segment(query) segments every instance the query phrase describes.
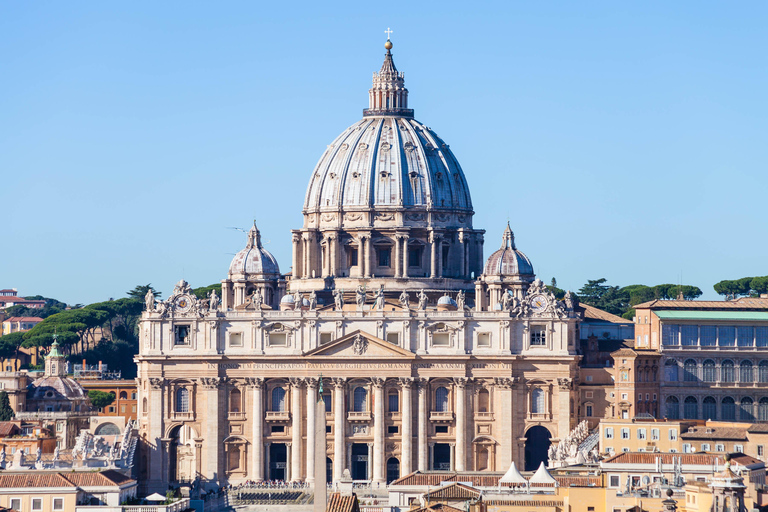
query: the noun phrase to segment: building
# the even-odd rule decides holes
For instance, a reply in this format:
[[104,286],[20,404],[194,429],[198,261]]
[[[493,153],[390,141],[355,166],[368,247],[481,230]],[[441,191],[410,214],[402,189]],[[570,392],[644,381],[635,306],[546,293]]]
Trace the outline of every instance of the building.
[[6,319],[2,323],[2,335],[6,335],[15,332],[22,332],[27,331],[39,323],[43,321],[43,319],[39,317],[11,317]]
[[38,449],[43,453],[53,453],[56,447],[56,436],[40,422],[24,422],[16,420],[0,422],[0,451],[4,451],[8,457],[12,457],[15,452],[20,450],[27,454],[36,454]]
[[82,386],[86,393],[91,390],[96,390],[108,393],[114,393],[115,397],[115,401],[104,409],[98,411],[98,416],[113,417],[122,417],[126,420],[135,421],[137,418],[137,385],[135,380],[106,380],[82,379],[77,382]]
[[310,176],[303,209],[304,227],[292,232],[293,262],[290,274],[281,273],[276,259],[264,248],[256,225],[249,231],[246,247],[235,256],[222,283],[222,298],[196,299],[185,281],[180,281],[166,302],[149,297],[140,325],[140,352],[138,357],[139,424],[145,447],[140,467],[148,490],[163,490],[171,483],[199,480],[204,487],[267,479],[313,482],[316,415],[311,406],[320,390],[326,395],[327,413],[326,460],[334,481],[348,468],[353,479],[380,485],[416,470],[503,471],[513,462],[533,470],[546,460],[549,444],[568,434],[577,421],[578,398],[574,383],[578,372],[579,306],[570,294],[559,302],[535,276],[532,262],[519,249],[508,225],[499,248],[483,261],[484,232],[472,226],[473,210],[467,178],[448,145],[426,126],[414,119],[402,73],[395,68],[389,40],[383,65],[374,77],[363,119],[346,129],[327,149]]
[[629,452],[652,452],[673,453],[682,452],[682,445],[681,436],[691,426],[691,422],[685,422],[669,420],[656,420],[652,418],[637,418],[631,419],[607,418],[600,421],[599,426],[599,452],[612,456],[616,453]]
[[730,301],[655,300],[635,306],[635,350],[656,351],[660,354],[658,378],[660,383],[658,416],[673,419],[692,419],[751,422],[768,420],[768,298],[741,298]]
[[42,309],[45,305],[45,300],[27,299],[18,296],[18,293],[16,289],[4,289],[0,291],[0,310],[17,305],[22,305],[28,308],[35,309]]

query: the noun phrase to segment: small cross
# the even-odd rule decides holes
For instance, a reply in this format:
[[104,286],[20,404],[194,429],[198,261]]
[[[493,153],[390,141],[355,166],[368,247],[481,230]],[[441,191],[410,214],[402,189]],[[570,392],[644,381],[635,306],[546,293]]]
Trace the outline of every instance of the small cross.
[[393,32],[388,26],[388,28],[385,32],[387,35],[388,40],[390,40],[391,33],[393,33]]

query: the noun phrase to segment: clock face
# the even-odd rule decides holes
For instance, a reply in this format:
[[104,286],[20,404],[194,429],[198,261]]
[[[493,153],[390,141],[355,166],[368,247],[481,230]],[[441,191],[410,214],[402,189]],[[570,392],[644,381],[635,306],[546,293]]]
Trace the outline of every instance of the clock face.
[[184,312],[188,311],[191,307],[191,298],[185,295],[182,295],[176,299],[175,303],[176,307],[180,312]]
[[531,307],[534,311],[539,312],[543,311],[548,306],[548,301],[545,297],[541,295],[536,295],[538,296],[533,297],[531,301]]

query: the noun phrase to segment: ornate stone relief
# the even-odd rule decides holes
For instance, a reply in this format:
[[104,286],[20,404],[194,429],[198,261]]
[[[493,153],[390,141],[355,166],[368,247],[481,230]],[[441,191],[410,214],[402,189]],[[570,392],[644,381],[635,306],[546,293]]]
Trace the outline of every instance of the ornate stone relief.
[[368,345],[368,341],[365,337],[358,333],[355,337],[353,343],[353,352],[357,355],[363,355],[367,351]]

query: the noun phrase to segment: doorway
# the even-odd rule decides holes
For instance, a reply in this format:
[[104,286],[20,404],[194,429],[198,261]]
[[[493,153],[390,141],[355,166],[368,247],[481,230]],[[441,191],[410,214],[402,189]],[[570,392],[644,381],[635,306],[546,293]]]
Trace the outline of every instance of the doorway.
[[526,435],[525,450],[525,471],[533,471],[537,469],[543,461],[548,466],[548,451],[551,444],[550,440],[551,436],[550,432],[543,426],[534,426],[528,430]]
[[269,480],[275,480],[282,481],[286,480],[287,452],[287,446],[283,443],[272,443],[270,446]]
[[356,443],[352,445],[352,451],[351,455],[352,461],[351,475],[353,480],[368,480],[368,459],[369,461],[368,444]]
[[433,470],[443,470],[447,471],[451,469],[451,460],[450,445],[447,443],[435,443],[433,451]]

